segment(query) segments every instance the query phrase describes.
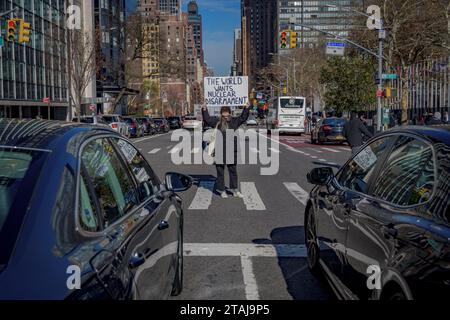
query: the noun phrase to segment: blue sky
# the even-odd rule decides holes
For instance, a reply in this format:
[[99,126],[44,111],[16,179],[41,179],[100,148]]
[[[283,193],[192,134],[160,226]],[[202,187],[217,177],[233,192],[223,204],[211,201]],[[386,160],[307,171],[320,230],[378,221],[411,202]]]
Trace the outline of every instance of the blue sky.
[[[229,75],[232,61],[234,30],[236,28],[240,28],[240,0],[197,0],[199,7],[200,14],[202,14],[203,22],[203,44],[205,55],[205,59],[210,67],[214,69],[216,75]],[[129,10],[133,10],[136,5],[136,0],[125,0]],[[186,11],[188,0],[182,0],[183,11]]]

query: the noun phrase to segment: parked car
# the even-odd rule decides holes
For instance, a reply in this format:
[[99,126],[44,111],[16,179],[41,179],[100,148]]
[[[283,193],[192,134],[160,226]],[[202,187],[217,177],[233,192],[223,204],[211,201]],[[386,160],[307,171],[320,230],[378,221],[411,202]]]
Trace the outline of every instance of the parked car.
[[198,120],[197,117],[193,116],[186,116],[183,123],[183,128],[189,130],[194,130],[200,128],[201,130],[202,126],[202,121]]
[[156,126],[151,118],[147,117],[140,117],[135,119],[143,126],[143,130],[144,134],[149,135],[154,135],[156,132]]
[[102,117],[105,122],[109,124],[110,127],[121,135],[129,137],[129,129],[127,124],[120,115],[103,115]]
[[344,143],[346,140],[344,133],[344,126],[347,120],[343,118],[339,118],[331,117],[333,118],[318,119],[315,126],[311,129],[311,144],[321,144],[329,142],[340,143]]
[[154,118],[154,121],[157,128],[157,132],[160,133],[166,133],[170,131],[170,127],[168,121],[164,118]]
[[126,123],[127,123],[129,130],[129,137],[135,138],[142,137],[144,134],[144,129],[143,125],[138,122],[135,117],[125,117],[123,118]]
[[371,299],[392,300],[417,299],[448,299],[450,293],[450,125],[438,128],[422,127],[407,127],[387,132],[373,138],[334,175],[332,167],[315,168],[308,175],[308,181],[316,186],[311,192],[305,213],[305,238],[308,266],[313,273],[324,272],[332,288],[341,299]]
[[[109,127],[109,125],[102,117],[98,116],[81,116],[80,119],[80,123],[84,123],[96,125]],[[78,122],[78,117],[74,117],[72,121],[74,122]]]
[[167,119],[170,127],[170,129],[181,129],[183,125],[183,122],[182,117],[178,116],[172,116]]
[[[0,238],[1,242],[0,261],[0,300],[29,299],[35,300],[74,299],[161,299],[181,293],[183,273],[183,215],[181,199],[176,193],[187,190],[193,184],[190,177],[175,173],[168,173],[162,183],[142,154],[123,137],[111,129],[87,125],[69,124],[55,121],[19,120],[8,120],[0,122],[0,179],[2,183],[0,190]],[[80,275],[81,289],[75,290],[71,286],[70,277]]]

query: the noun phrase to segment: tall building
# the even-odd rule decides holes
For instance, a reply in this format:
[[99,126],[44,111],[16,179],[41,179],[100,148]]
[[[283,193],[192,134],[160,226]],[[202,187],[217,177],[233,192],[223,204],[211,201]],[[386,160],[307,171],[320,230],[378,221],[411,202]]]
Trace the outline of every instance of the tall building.
[[243,47],[242,45],[243,55],[243,74],[250,76],[250,86],[255,83],[255,76],[257,71],[267,66],[272,60],[271,54],[276,52],[277,34],[277,0],[241,0],[241,24]]
[[204,60],[203,46],[202,23],[202,17],[199,13],[198,5],[196,1],[191,1],[188,5],[188,21],[189,25],[193,27],[194,39],[197,52],[202,64]]
[[[0,49],[0,117],[27,118],[34,118],[39,115],[43,118],[66,120],[69,116],[67,59],[66,30],[66,1],[23,1],[1,0],[0,5],[0,12],[4,12],[17,7],[18,9],[14,17],[24,19],[31,24],[31,30],[30,43],[24,44],[5,42]],[[0,22],[2,26],[6,25],[6,20],[13,17],[13,14],[0,18]],[[43,102],[43,98],[50,98],[50,104]]]
[[[281,0],[278,7],[279,31],[286,30],[293,30],[298,32],[297,41],[297,47],[311,47],[319,44],[319,40],[325,36],[322,33],[300,26],[305,25],[340,36],[344,37],[348,36],[349,31],[351,27],[351,14],[344,8],[351,8],[357,1],[347,0],[306,1],[302,0]],[[337,7],[327,6],[330,5]]]
[[97,97],[103,99],[104,103],[101,107],[99,111],[103,113],[125,113],[127,104],[125,99],[115,103],[115,108],[113,108],[112,100],[117,98],[125,85],[125,59],[123,55],[123,50],[125,38],[124,31],[122,27],[125,20],[125,0],[112,0],[108,1],[94,1],[94,13],[95,29],[100,31],[100,46],[101,50],[100,55],[97,60],[101,63],[97,76]]
[[233,58],[233,64],[231,70],[231,75],[234,76],[241,76],[243,72],[242,57],[242,34],[241,29],[235,29],[234,32],[234,37]]
[[158,9],[160,12],[172,15],[179,15],[181,12],[181,7],[180,0],[159,0],[159,7]]

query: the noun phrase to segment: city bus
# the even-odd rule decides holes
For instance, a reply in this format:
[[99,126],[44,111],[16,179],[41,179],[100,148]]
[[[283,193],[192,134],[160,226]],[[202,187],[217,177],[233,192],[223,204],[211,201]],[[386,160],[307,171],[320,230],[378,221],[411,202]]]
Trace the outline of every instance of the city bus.
[[267,130],[273,130],[278,129],[280,133],[297,133],[299,134],[306,133],[307,124],[306,109],[306,98],[299,96],[284,96],[282,97],[278,97],[272,100],[269,106],[269,110],[267,118]]

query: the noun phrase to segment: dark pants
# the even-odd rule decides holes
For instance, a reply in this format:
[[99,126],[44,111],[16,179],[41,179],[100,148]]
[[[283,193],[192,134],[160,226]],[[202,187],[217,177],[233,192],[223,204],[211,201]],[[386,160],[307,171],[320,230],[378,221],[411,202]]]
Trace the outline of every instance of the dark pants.
[[[221,192],[225,191],[225,165],[220,165],[216,164],[217,173],[216,190]],[[238,183],[237,166],[236,164],[232,164],[230,165],[226,165],[228,169],[230,180],[230,189],[238,189]]]

